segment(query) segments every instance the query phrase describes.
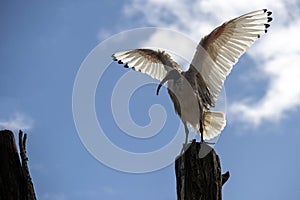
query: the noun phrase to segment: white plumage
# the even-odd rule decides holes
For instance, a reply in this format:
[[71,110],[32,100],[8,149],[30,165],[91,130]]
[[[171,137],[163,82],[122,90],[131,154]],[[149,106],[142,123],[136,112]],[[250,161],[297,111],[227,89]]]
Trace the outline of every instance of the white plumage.
[[115,53],[112,57],[121,64],[125,64],[125,66],[149,75],[161,82],[157,90],[157,95],[161,86],[168,81],[168,91],[174,105],[175,111],[180,117],[185,126],[186,134],[186,144],[188,133],[187,123],[196,129],[201,136],[201,141],[213,138],[220,134],[226,125],[225,114],[221,112],[216,112],[210,111],[210,108],[215,106],[216,101],[226,78],[242,54],[259,38],[266,33],[269,23],[273,19],[269,16],[273,13],[265,9],[251,12],[226,22],[212,31],[210,34],[201,39],[190,65],[189,71],[184,72],[178,64],[171,57],[168,53],[160,50],[156,51],[149,49],[137,49],[124,51]]

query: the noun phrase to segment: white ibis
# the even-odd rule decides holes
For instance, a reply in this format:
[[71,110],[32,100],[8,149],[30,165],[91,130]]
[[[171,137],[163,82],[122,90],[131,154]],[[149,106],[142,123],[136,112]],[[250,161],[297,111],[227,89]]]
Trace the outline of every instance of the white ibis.
[[224,23],[220,26],[216,28],[208,35],[201,39],[189,68],[188,71],[183,71],[179,64],[174,61],[169,54],[164,51],[147,49],[135,49],[118,52],[112,55],[113,59],[120,64],[126,64],[124,66],[149,75],[153,78],[158,79],[160,83],[157,89],[157,96],[162,85],[167,82],[168,92],[173,102],[176,113],[180,116],[185,128],[186,138],[185,144],[187,144],[188,134],[188,124],[195,128],[201,136],[201,142],[211,139],[219,135],[224,128],[226,124],[225,114],[222,112],[210,111],[210,108],[214,107],[218,96],[222,88],[226,78],[242,54],[259,38],[266,33],[272,18],[269,16],[273,13],[265,9],[260,10],[248,13]]

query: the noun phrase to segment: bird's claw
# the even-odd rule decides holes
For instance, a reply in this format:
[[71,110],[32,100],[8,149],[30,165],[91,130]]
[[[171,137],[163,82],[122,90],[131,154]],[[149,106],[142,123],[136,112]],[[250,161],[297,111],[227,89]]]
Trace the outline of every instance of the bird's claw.
[[184,143],[183,142],[182,147],[180,154],[181,156],[185,151],[186,153],[186,151],[189,147],[191,144],[192,143]]
[[213,142],[210,142],[202,141],[199,143],[210,145],[215,145],[217,143]]

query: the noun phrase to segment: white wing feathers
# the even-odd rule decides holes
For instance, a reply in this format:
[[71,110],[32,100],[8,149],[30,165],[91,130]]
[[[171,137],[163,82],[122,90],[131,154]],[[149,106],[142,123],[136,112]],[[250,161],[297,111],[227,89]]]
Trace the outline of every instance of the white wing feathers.
[[[204,139],[210,139],[216,137],[222,131],[226,124],[225,114],[221,112],[213,112],[209,111],[209,107],[213,107],[222,88],[226,78],[231,71],[234,64],[236,64],[240,56],[260,37],[267,32],[268,23],[273,19],[269,16],[273,13],[265,9],[246,14],[226,22],[212,31],[211,33],[203,38],[198,45],[194,56],[188,71],[183,74],[190,82],[198,94],[207,110],[205,110],[202,118],[203,126],[203,133]],[[116,53],[112,55],[113,59],[117,61],[121,64],[125,64],[125,66],[149,75],[153,78],[157,79],[161,81],[165,78],[168,72],[175,69],[181,74],[182,68],[164,51],[156,51],[148,49],[135,49]],[[176,110],[176,102],[173,102]],[[196,77],[195,82],[193,77]],[[188,79],[190,76],[191,80]]]
[[204,112],[203,121],[204,132],[203,135],[205,140],[208,140],[214,138],[219,135],[224,128],[226,124],[225,114],[221,112],[216,112],[206,111],[208,112]]
[[240,56],[260,37],[268,31],[266,29],[271,25],[267,24],[273,19],[270,17],[271,12],[264,9],[262,10],[254,11],[231,20],[218,27],[200,41],[193,59],[189,70],[196,70],[196,73],[200,73],[204,80],[212,96],[212,106],[215,104],[217,97],[223,86],[225,79],[232,69],[233,65],[237,62]]
[[135,50],[130,50],[118,52],[112,55],[113,59],[121,64],[125,64],[124,68],[125,67],[131,68],[134,70],[147,74],[153,78],[158,80],[160,81],[166,76],[167,72],[173,69],[177,69],[180,73],[182,70],[178,64],[170,57],[170,55],[165,52],[160,50],[156,51],[149,49],[133,49]]

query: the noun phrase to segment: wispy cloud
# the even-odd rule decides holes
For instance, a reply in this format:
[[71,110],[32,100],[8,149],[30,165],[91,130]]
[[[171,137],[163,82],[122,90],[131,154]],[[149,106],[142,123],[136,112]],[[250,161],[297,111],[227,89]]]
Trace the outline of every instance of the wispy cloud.
[[104,199],[105,195],[106,197],[108,196],[115,197],[119,196],[119,194],[120,188],[117,188],[109,186],[102,185],[100,186],[91,187],[74,192],[73,195],[77,199]]
[[[251,56],[256,59],[258,65],[257,72],[265,75],[265,76],[269,81],[266,93],[262,98],[257,101],[241,102],[234,102],[231,106],[231,111],[238,116],[242,112],[242,120],[251,122],[255,125],[258,125],[265,120],[275,122],[279,120],[284,116],[288,115],[288,112],[299,108],[300,104],[300,68],[298,63],[300,62],[300,43],[296,42],[299,35],[300,22],[299,18],[300,16],[295,17],[290,16],[290,22],[282,24],[276,24],[269,35],[263,39],[264,41],[255,46],[250,53]],[[295,13],[298,15],[299,12]]]
[[[218,0],[213,1],[205,0],[193,2],[188,0],[181,1],[159,0],[132,0],[124,9],[125,15],[130,18],[142,13],[143,17],[138,18],[148,25],[166,27],[185,33],[197,41],[201,37],[209,33],[215,27],[227,20],[253,10],[267,8],[273,11],[274,20],[270,29],[270,34],[260,40],[248,51],[248,55],[256,62],[259,67],[253,68],[254,73],[258,74],[268,80],[265,94],[258,100],[253,101],[248,97],[244,97],[244,100],[229,104],[229,111],[231,116],[246,123],[254,125],[259,125],[264,121],[276,122],[286,115],[293,109],[299,109],[300,103],[300,68],[298,64],[300,61],[300,44],[298,40],[300,24],[300,16],[299,3],[295,0],[291,1],[277,0],[279,1],[267,0],[264,1],[256,0],[249,1],[243,0],[238,3],[234,0],[230,0],[226,1]],[[250,80],[245,84],[255,84],[255,80]]]
[[42,195],[41,199],[44,200],[67,200],[67,196],[64,194],[59,193],[59,194],[50,193],[46,193]]
[[0,129],[6,129],[14,131],[23,130],[27,130],[31,129],[33,125],[33,121],[30,117],[25,115],[25,114],[18,113],[14,113],[13,115],[7,118],[0,118]]
[[30,164],[30,168],[32,172],[33,170],[33,173],[38,174],[48,174],[49,172],[47,165],[43,164],[45,163],[31,161]]
[[100,41],[102,41],[110,37],[112,34],[109,30],[103,29],[102,29],[98,32],[97,39]]
[[102,188],[101,186],[101,191],[106,194],[112,196],[114,196],[118,194],[118,192],[114,187],[104,186]]

